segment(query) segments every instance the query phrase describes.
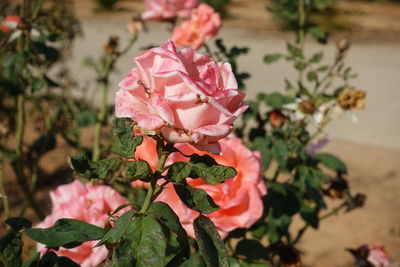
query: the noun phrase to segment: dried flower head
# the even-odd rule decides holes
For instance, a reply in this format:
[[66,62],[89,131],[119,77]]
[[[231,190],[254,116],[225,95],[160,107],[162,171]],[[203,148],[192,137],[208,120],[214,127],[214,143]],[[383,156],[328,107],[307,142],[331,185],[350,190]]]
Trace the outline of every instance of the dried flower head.
[[301,112],[305,114],[310,114],[310,115],[314,114],[317,108],[316,107],[312,101],[313,100],[307,99],[304,100],[298,104],[298,107]]
[[111,36],[109,40],[104,46],[105,53],[109,55],[117,55],[119,54],[118,50],[119,42],[119,37],[115,36]]
[[346,180],[340,176],[338,176],[332,179],[329,187],[324,193],[328,195],[329,197],[334,198],[343,198],[344,194],[345,191],[349,188],[347,180]]
[[357,90],[351,87],[344,90],[343,90],[337,99],[337,101],[341,108],[345,110],[351,110],[360,109],[364,108],[365,102],[366,92],[361,90]]
[[140,18],[134,17],[128,25],[126,26],[128,31],[129,32],[134,35],[139,33],[143,31],[144,30],[144,26],[143,22]]

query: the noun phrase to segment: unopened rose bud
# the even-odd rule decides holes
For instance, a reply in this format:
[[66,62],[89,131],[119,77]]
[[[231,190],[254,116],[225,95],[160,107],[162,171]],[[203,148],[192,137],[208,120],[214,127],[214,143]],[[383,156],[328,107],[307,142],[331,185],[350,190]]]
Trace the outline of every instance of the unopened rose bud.
[[105,53],[109,55],[118,55],[118,53],[119,37],[115,36],[111,36],[109,40],[104,46]]
[[356,207],[363,207],[365,204],[367,198],[365,194],[357,193],[355,197],[354,198],[354,203]]
[[342,91],[337,99],[337,101],[341,108],[345,110],[353,110],[360,109],[364,108],[365,104],[365,102],[366,92],[361,90],[357,90],[353,88],[349,87]]
[[310,115],[314,114],[317,108],[316,107],[312,101],[313,100],[307,99],[306,99],[299,103],[298,107],[301,112],[305,114],[310,114]]
[[143,31],[144,30],[144,26],[143,21],[139,18],[133,18],[131,22],[127,25],[127,31],[134,35],[139,33]]
[[343,178],[339,176],[332,179],[329,188],[324,193],[333,198],[343,198],[344,194],[344,193],[348,188],[348,182]]
[[269,121],[272,127],[276,128],[280,128],[286,121],[286,117],[278,110],[274,110],[269,113]]
[[342,53],[346,51],[350,48],[350,42],[347,38],[343,38],[345,39],[341,39],[338,43],[337,41],[337,47],[339,51],[340,52]]

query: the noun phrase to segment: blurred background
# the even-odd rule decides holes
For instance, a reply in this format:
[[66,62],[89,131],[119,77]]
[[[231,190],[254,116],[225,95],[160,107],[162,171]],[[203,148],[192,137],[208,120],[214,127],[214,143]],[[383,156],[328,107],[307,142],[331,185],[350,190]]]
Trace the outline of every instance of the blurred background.
[[[306,52],[325,51],[325,61],[330,62],[334,59],[335,41],[348,37],[353,43],[346,62],[359,74],[354,83],[358,88],[367,91],[366,109],[355,112],[356,116],[349,117],[345,116],[331,124],[327,131],[332,140],[324,149],[342,158],[347,164],[349,170],[348,179],[352,187],[368,196],[365,207],[346,215],[329,219],[317,231],[311,230],[302,241],[301,247],[305,266],[350,266],[353,257],[342,248],[357,246],[364,243],[379,242],[383,243],[394,258],[400,261],[400,62],[400,1],[393,0],[337,1],[332,0],[317,16],[310,18],[332,33],[327,45],[320,45],[311,38],[307,40]],[[283,23],[279,18],[268,11],[267,7],[273,7],[273,1],[259,0],[229,0],[228,4],[222,6],[224,26],[218,36],[229,46],[249,47],[250,51],[239,59],[239,69],[252,75],[246,82],[249,100],[258,92],[284,91],[284,77],[291,77],[294,73],[288,64],[282,63],[267,66],[262,59],[266,53],[284,52],[285,42],[294,38],[293,33],[287,30],[290,26]],[[99,86],[93,83],[94,76],[93,71],[83,68],[82,61],[88,57],[95,57],[103,51],[103,45],[111,35],[119,36],[121,44],[127,43],[131,35],[127,33],[126,26],[131,18],[140,14],[144,9],[142,0],[130,0],[116,1],[112,11],[99,9],[99,1],[91,0],[76,0],[74,4],[75,13],[81,25],[81,34],[74,42],[71,55],[67,60],[73,76],[80,86],[73,93],[78,97],[83,97],[94,105],[100,102]],[[109,104],[113,103],[118,83],[134,65],[132,58],[151,45],[158,45],[169,38],[168,23],[149,22],[147,26],[149,30],[141,34],[131,50],[116,64],[116,71],[110,78]],[[60,147],[42,159],[44,170],[53,173],[70,152]],[[42,198],[47,198],[47,193],[40,193]]]

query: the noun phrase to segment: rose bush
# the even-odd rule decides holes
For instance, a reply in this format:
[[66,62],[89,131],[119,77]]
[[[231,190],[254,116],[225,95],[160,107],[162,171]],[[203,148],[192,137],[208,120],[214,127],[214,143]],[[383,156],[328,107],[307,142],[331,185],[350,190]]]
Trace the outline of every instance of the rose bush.
[[144,4],[146,9],[141,15],[142,19],[147,20],[166,20],[173,19],[177,17],[181,17],[185,18],[190,16],[191,10],[197,6],[199,0],[145,0]]
[[[88,184],[84,184],[77,180],[69,184],[60,186],[54,191],[49,193],[52,203],[52,213],[36,226],[39,228],[45,228],[53,226],[58,219],[65,218],[76,219],[90,223],[103,228],[108,218],[107,212],[112,212],[119,206],[127,202],[127,200],[109,187],[101,185],[96,186]],[[108,251],[105,246],[95,247],[97,241],[84,242],[81,246],[70,249],[62,248],[54,252],[59,256],[64,256],[68,257],[77,263],[84,267],[93,267],[97,266],[107,257]],[[37,249],[43,253],[47,250],[43,244],[38,244]],[[128,210],[124,208],[115,215],[119,215]]]
[[234,120],[247,109],[247,105],[243,101],[245,94],[237,89],[238,86],[229,63],[217,62],[207,55],[203,55],[190,48],[177,51],[173,41],[168,41],[161,46],[149,50],[134,59],[137,65],[119,85],[120,89],[117,93],[115,110],[116,116],[122,118],[126,117],[132,119],[143,132],[160,132],[166,141],[173,143],[191,143],[200,149],[218,153],[219,147],[217,141],[227,136],[232,130]]
[[[263,204],[262,197],[267,193],[265,183],[262,178],[261,169],[260,153],[257,151],[252,151],[242,144],[240,138],[226,138],[221,140],[221,155],[215,155],[199,151],[192,146],[185,144],[177,144],[176,146],[183,154],[188,155],[195,153],[202,155],[208,154],[215,159],[218,164],[234,167],[238,174],[233,178],[227,180],[223,183],[216,185],[207,184],[203,179],[186,179],[189,185],[196,188],[200,188],[206,191],[221,209],[207,215],[215,224],[222,238],[226,237],[228,233],[237,228],[247,228],[254,224],[263,215]],[[157,200],[168,203],[178,216],[183,226],[189,235],[194,237],[193,220],[199,216],[199,212],[192,210],[185,206],[176,193],[172,185],[168,184]],[[187,158],[178,153],[171,154],[171,162],[182,161],[187,161]]]
[[212,7],[206,4],[200,4],[199,7],[193,10],[191,16],[190,20],[184,22],[179,26],[174,29],[172,33],[172,38],[176,45],[181,46],[187,46],[196,49],[200,48],[208,39],[215,36],[218,32],[222,24],[221,21],[220,14],[214,11]]

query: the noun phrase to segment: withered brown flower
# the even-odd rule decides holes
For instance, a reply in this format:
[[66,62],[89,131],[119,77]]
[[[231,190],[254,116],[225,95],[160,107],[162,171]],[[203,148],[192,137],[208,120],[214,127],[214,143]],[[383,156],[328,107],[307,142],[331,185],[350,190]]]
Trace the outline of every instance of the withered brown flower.
[[337,101],[341,108],[345,110],[353,110],[360,109],[364,108],[365,102],[366,92],[361,90],[357,90],[353,88],[349,87],[342,91],[337,99]]
[[310,115],[314,114],[317,108],[316,107],[312,101],[313,100],[307,99],[304,100],[298,104],[298,107],[301,112],[305,114],[310,114]]
[[104,46],[105,53],[109,55],[118,55],[118,53],[119,37],[115,36],[111,36],[109,40]]

